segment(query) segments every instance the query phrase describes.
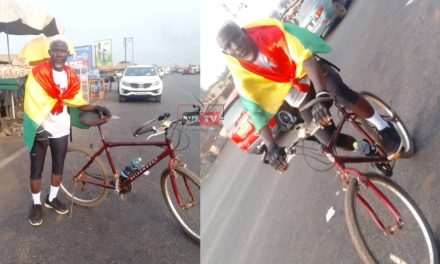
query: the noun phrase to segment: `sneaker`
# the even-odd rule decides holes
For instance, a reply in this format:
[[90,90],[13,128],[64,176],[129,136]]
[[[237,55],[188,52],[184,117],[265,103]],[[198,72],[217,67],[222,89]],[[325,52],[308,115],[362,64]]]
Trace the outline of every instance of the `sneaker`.
[[47,195],[45,203],[45,206],[48,208],[54,209],[58,214],[64,214],[68,213],[68,209],[67,209],[65,204],[60,201],[55,197],[50,203],[49,199],[49,195]]
[[390,156],[399,153],[402,147],[402,142],[400,137],[397,131],[392,123],[388,122],[389,127],[386,128],[378,132],[381,137],[383,147],[386,153]]
[[43,216],[42,205],[40,204],[32,204],[32,205],[29,216],[29,220],[31,224],[31,225],[36,227],[41,225],[42,221],[42,214]]

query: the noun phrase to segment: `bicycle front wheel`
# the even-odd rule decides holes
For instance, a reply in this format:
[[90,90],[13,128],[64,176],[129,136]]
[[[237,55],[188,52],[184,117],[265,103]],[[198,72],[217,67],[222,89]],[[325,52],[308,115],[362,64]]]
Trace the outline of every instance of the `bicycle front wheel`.
[[[179,224],[187,235],[197,243],[200,243],[200,180],[198,176],[189,170],[179,166],[175,166],[173,176],[168,169],[162,173],[161,182],[162,191],[168,207],[174,218]],[[171,177],[174,177],[176,184],[178,195],[181,199],[184,206],[180,206],[176,197],[172,184]]]
[[407,193],[395,183],[376,174],[367,174],[368,179],[384,194],[394,206],[400,214],[403,224],[399,230],[396,226],[393,234],[386,234],[378,226],[370,215],[365,206],[361,204],[361,197],[366,201],[382,222],[386,228],[396,225],[396,220],[389,210],[385,206],[377,197],[371,189],[358,183],[356,178],[350,179],[349,186],[345,196],[345,209],[347,226],[355,247],[364,263],[425,263],[434,264],[439,263],[437,250],[433,234],[426,220],[421,211]]
[[[372,106],[379,114],[383,119],[392,123],[393,123],[399,134],[402,140],[403,148],[400,154],[400,158],[409,158],[413,156],[415,152],[415,147],[414,142],[407,128],[404,123],[394,110],[386,103],[383,100],[369,92],[360,92],[360,95],[364,97]],[[376,143],[380,144],[380,141],[378,135],[371,135],[376,141]],[[378,132],[373,132],[376,134]]]
[[[103,162],[99,158],[95,158],[90,165],[81,172],[82,167],[88,162],[93,154],[90,150],[74,145],[69,145],[66,156],[62,182],[60,186],[67,199],[78,205],[89,207],[97,205],[104,201],[105,197],[107,196],[108,190],[103,187],[91,184],[92,183],[104,185],[108,184],[107,171]],[[74,176],[76,176],[79,175],[75,182]]]

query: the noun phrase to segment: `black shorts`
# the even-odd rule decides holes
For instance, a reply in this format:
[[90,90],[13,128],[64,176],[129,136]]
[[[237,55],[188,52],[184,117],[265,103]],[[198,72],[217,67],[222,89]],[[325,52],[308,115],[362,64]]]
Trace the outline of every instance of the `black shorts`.
[[350,109],[358,100],[359,94],[351,89],[345,84],[337,71],[329,64],[325,60],[320,60],[319,63],[323,72],[326,81],[325,86],[326,90],[331,94],[336,97],[336,101],[340,104],[345,106]]
[[30,176],[31,180],[36,180],[41,179],[42,174],[44,167],[46,154],[48,145],[49,145],[51,150],[52,164],[52,174],[62,175],[63,171],[65,157],[66,157],[68,142],[68,135],[58,138],[49,138],[49,144],[47,145],[41,143],[36,140],[30,153],[31,167]]

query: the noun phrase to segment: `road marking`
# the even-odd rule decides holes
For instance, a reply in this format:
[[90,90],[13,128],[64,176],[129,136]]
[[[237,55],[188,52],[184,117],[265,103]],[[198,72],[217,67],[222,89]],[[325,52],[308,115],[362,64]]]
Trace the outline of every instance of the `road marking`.
[[407,264],[406,262],[396,256],[392,254],[390,254],[390,258],[394,263],[399,264]]
[[326,220],[328,223],[335,214],[335,211],[333,207],[332,207],[330,208],[329,208],[326,214]]
[[26,151],[26,148],[24,147],[20,149],[17,152],[5,159],[1,161],[0,162],[0,169],[2,169],[2,168],[13,160],[14,160],[19,157],[22,153]]
[[408,6],[414,2],[414,0],[409,0],[405,5],[405,7]]

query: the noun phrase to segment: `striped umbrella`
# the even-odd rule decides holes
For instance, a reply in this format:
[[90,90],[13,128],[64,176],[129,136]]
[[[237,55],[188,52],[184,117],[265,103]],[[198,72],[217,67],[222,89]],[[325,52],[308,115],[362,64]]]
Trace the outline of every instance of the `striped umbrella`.
[[36,35],[43,34],[47,36],[51,36],[62,33],[64,30],[56,23],[55,18],[38,8],[27,4],[20,4],[12,0],[0,0],[0,32],[5,32],[7,36],[8,55],[9,53],[9,34],[16,35]]

